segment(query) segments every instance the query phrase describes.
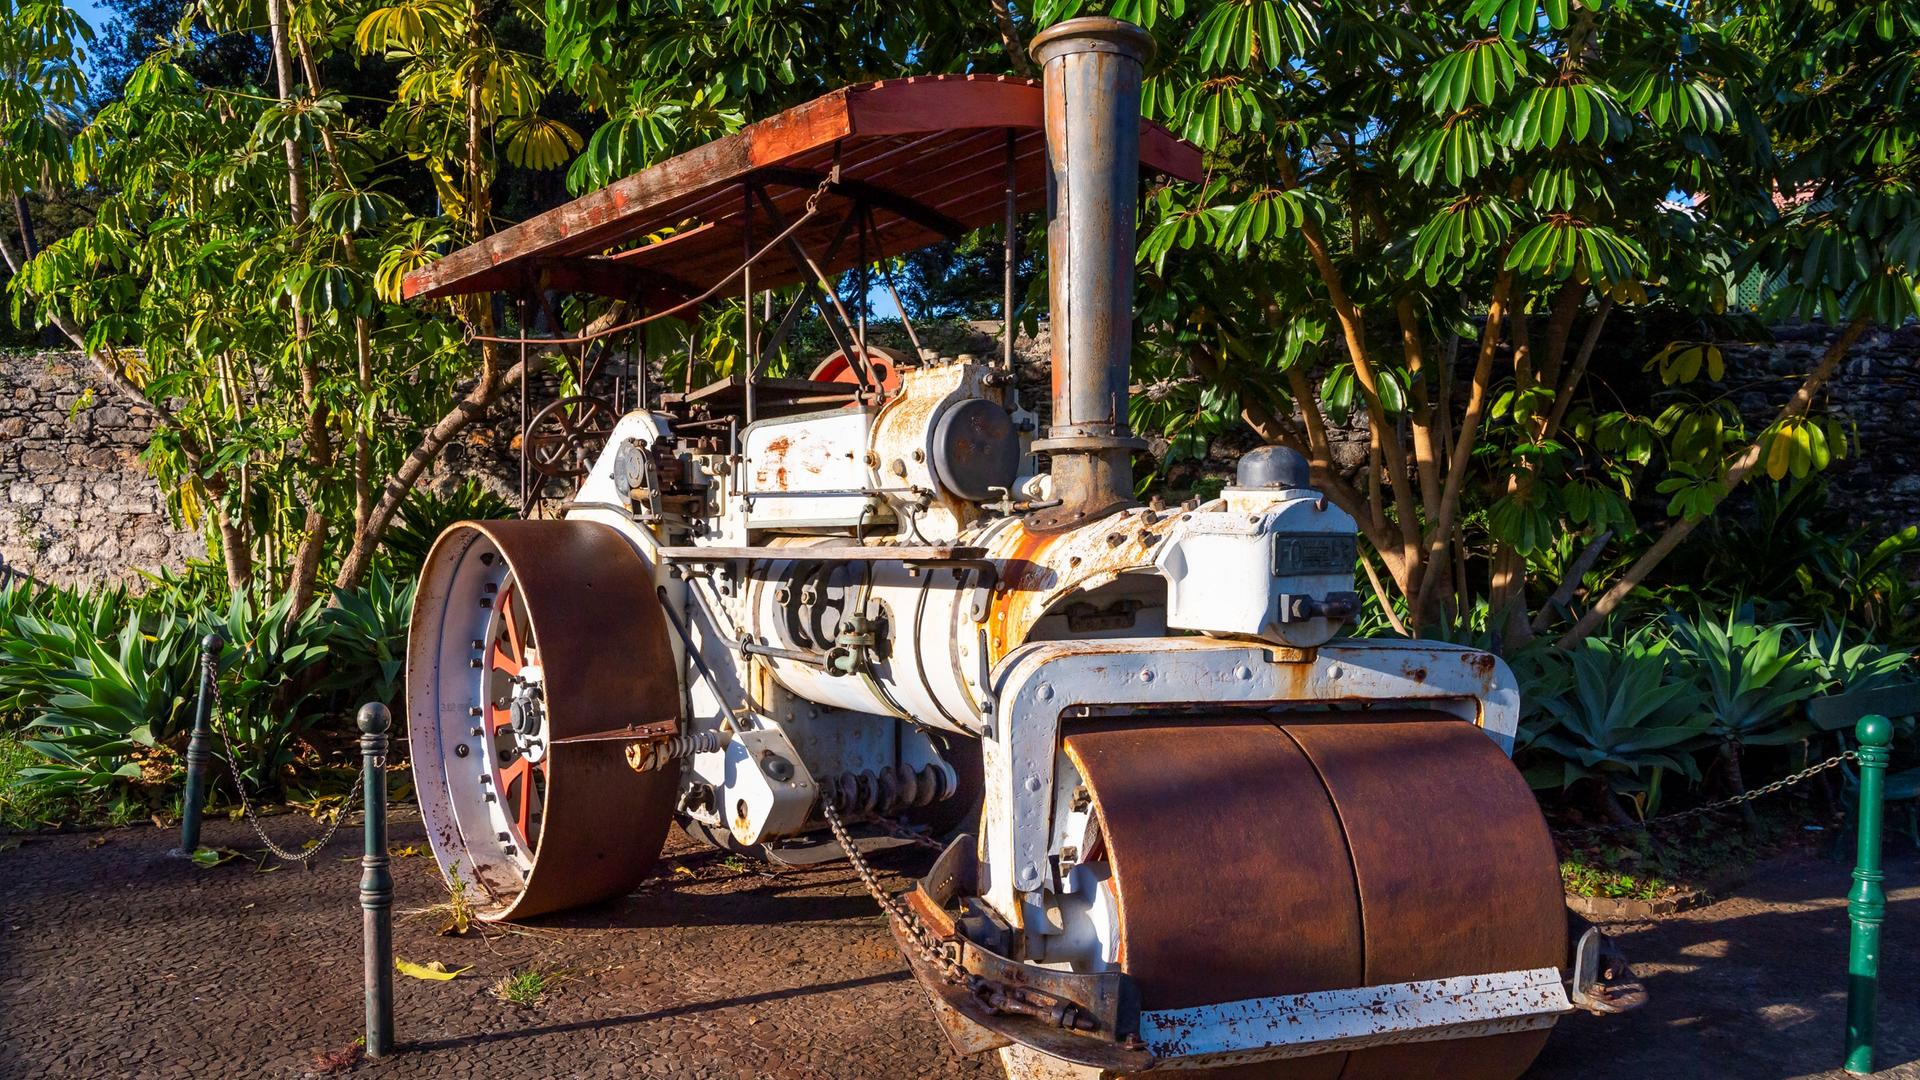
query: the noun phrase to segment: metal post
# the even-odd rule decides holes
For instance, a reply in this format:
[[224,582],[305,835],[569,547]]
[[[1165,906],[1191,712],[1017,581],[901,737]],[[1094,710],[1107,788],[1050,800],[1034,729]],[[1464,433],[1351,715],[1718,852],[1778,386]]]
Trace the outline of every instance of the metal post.
[[1008,129],[1006,136],[1006,156],[1004,185],[1003,290],[1003,315],[1002,348],[1004,370],[1010,373],[1015,370],[1015,331],[1013,320],[1015,297],[1017,256],[1017,164],[1016,149],[1017,135],[1013,129]]
[[526,339],[531,336],[527,321],[527,302],[524,293],[518,297],[517,305],[520,336],[518,365],[522,372],[519,390],[520,468],[520,517],[528,517],[530,508],[529,455],[527,442],[529,422],[528,384],[532,381],[532,373],[528,366],[528,344]]
[[743,202],[743,258],[745,262],[742,272],[743,304],[743,340],[745,364],[744,407],[746,422],[751,425],[757,418],[755,382],[758,357],[755,339],[752,278],[753,234],[752,226],[753,202],[751,191],[743,186],[742,190]]
[[219,633],[210,633],[202,641],[201,678],[194,722],[186,752],[186,775],[181,824],[180,853],[190,857],[200,846],[202,812],[207,792],[206,771],[210,759],[211,713],[218,659],[224,643]]
[[1872,1072],[1877,1003],[1880,934],[1885,912],[1884,876],[1881,866],[1884,776],[1891,757],[1892,723],[1885,716],[1871,715],[1859,719],[1856,729],[1860,769],[1858,847],[1848,906],[1851,928],[1845,1068],[1848,1073],[1867,1074]]
[[358,713],[363,765],[365,819],[360,900],[363,912],[366,1053],[377,1058],[393,1050],[391,909],[393,894],[387,842],[385,760],[389,743],[390,712],[382,703],[365,704]]

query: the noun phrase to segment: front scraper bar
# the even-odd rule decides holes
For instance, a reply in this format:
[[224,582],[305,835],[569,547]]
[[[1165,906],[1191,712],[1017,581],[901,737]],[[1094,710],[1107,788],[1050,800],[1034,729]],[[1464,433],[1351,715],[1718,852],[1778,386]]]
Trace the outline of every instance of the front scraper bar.
[[1139,1036],[1159,1068],[1207,1067],[1298,1057],[1385,1044],[1439,1041],[1544,1028],[1572,1009],[1557,968],[1542,968],[1241,1000],[1181,1009],[1142,1011],[1139,1017]]

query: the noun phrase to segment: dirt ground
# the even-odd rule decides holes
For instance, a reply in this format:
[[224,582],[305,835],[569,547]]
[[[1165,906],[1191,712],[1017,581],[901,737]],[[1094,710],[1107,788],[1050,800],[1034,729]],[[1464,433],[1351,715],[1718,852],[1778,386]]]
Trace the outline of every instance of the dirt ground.
[[[844,865],[768,874],[682,844],[657,877],[623,900],[580,914],[478,938],[437,937],[438,917],[421,912],[446,898],[416,823],[395,821],[393,846],[419,853],[395,859],[398,956],[472,970],[448,983],[396,978],[396,1025],[403,1053],[351,1071],[365,1077],[517,1077],[812,1078],[997,1076],[990,1062],[952,1056],[872,905]],[[315,1073],[324,1054],[349,1048],[362,1026],[355,834],[303,869],[260,871],[244,859],[206,870],[167,855],[175,835],[149,828],[36,837],[0,854],[0,1077],[283,1077]],[[1767,864],[1728,900],[1668,919],[1613,927],[1646,977],[1652,1003],[1627,1017],[1565,1019],[1530,1076],[1542,1080],[1775,1080],[1837,1074],[1845,991],[1847,863],[1804,854]],[[1920,858],[1902,838],[1889,854],[1890,911],[1883,949],[1882,1077],[1920,1078]],[[500,977],[532,965],[564,973],[539,1005],[515,1007],[488,992]],[[243,823],[211,823],[207,842],[254,852]],[[918,872],[927,853],[908,851],[884,861],[895,872]],[[281,817],[274,831],[292,835],[312,823]]]

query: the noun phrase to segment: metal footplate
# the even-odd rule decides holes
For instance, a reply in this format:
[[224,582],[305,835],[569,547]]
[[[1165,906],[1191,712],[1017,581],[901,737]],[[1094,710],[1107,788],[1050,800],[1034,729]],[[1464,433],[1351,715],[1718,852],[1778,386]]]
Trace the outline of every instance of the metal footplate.
[[[1512,1033],[1549,1027],[1581,1000],[1605,994],[1605,966],[1592,962],[1571,992],[1559,968],[1546,967],[1240,1000],[1178,1009],[1140,1010],[1134,981],[1121,972],[1073,973],[1013,960],[975,938],[1003,938],[1005,932],[949,908],[971,895],[977,869],[972,836],[962,836],[946,850],[926,877],[901,896],[910,918],[948,949],[965,977],[955,979],[916,946],[906,926],[897,921],[892,929],[916,976],[930,994],[940,1025],[957,1052],[970,1055],[1017,1043],[1076,1064],[1119,1073],[1209,1067],[1293,1058],[1387,1044],[1429,1042]],[[1606,940],[1592,930],[1581,936],[1576,952],[1596,957]]]
[[1572,1009],[1559,970],[1543,968],[1250,999],[1181,1009],[1143,1011],[1139,1017],[1139,1037],[1158,1068],[1194,1068],[1291,1058],[1385,1044],[1440,1041],[1544,1028]]

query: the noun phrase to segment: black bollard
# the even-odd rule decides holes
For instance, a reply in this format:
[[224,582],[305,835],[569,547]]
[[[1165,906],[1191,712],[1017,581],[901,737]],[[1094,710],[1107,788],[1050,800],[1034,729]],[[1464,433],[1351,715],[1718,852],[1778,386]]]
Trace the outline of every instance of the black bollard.
[[386,1055],[393,1050],[391,909],[393,892],[387,842],[385,760],[389,742],[390,712],[383,704],[371,703],[361,707],[358,716],[363,761],[365,818],[360,901],[363,910],[366,1053],[374,1058]]
[[202,641],[201,676],[195,718],[186,752],[186,774],[181,823],[180,854],[189,858],[199,849],[203,807],[207,792],[206,772],[210,757],[211,713],[219,655],[225,641],[216,633],[209,633]]

